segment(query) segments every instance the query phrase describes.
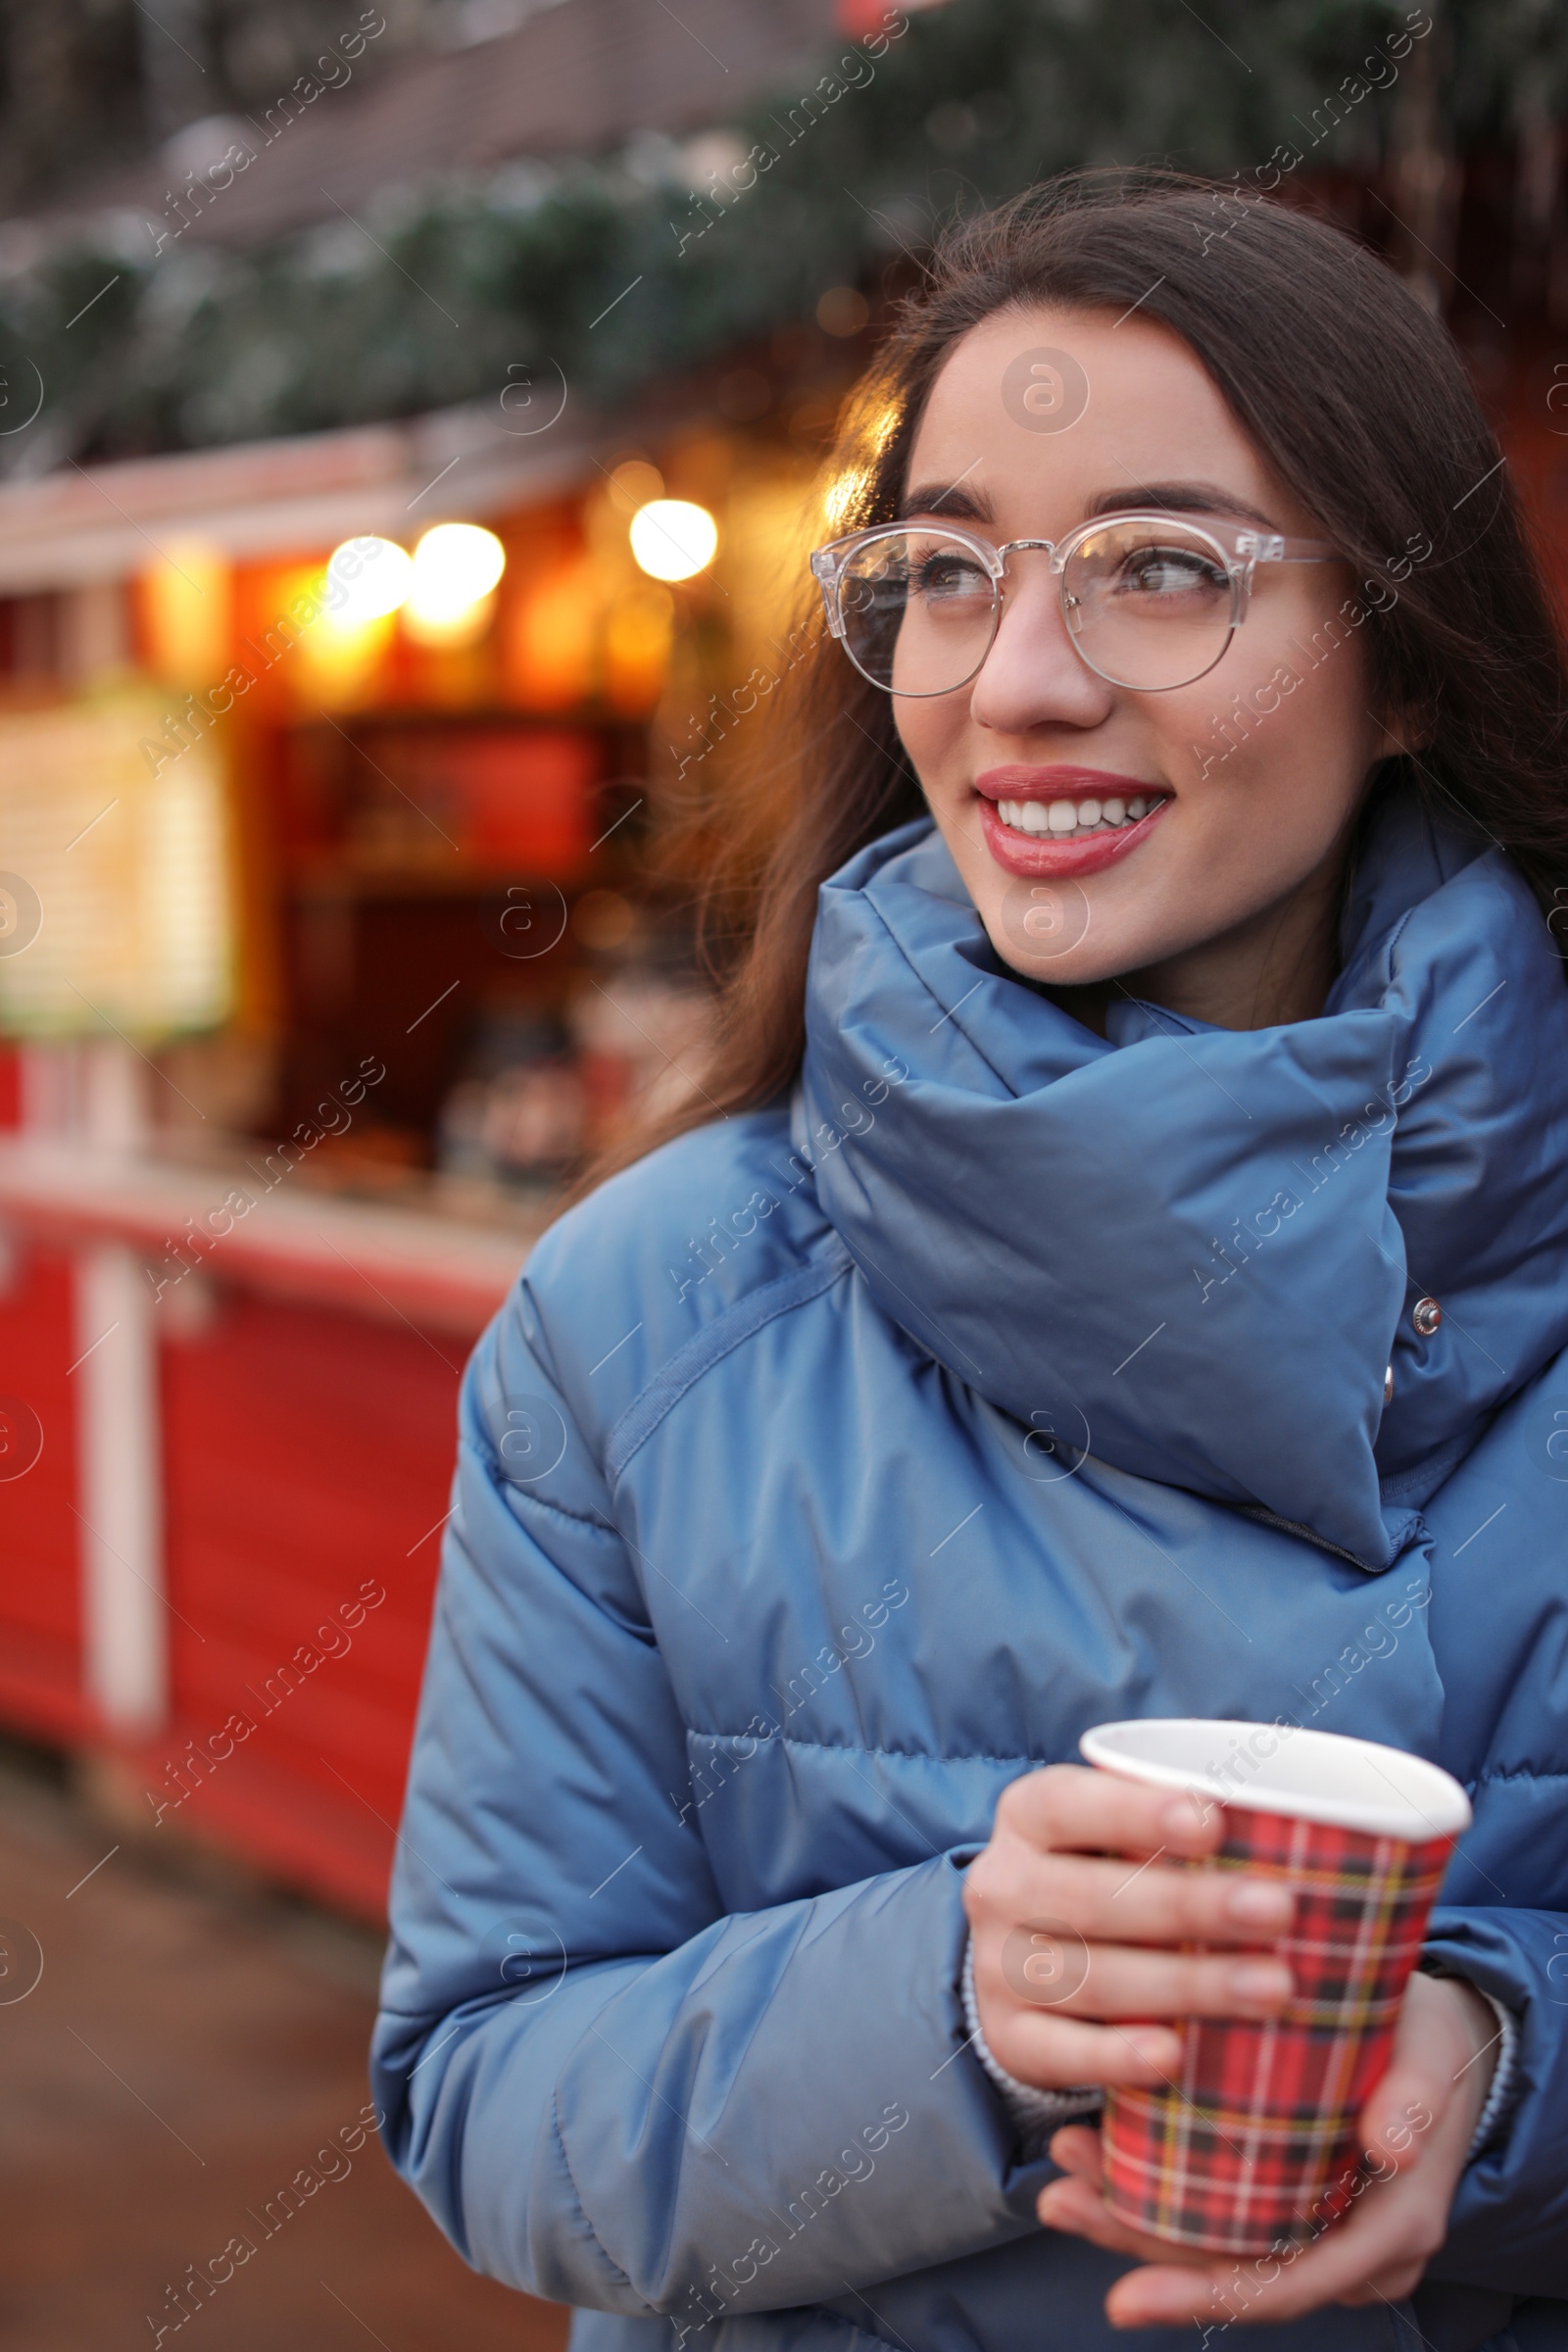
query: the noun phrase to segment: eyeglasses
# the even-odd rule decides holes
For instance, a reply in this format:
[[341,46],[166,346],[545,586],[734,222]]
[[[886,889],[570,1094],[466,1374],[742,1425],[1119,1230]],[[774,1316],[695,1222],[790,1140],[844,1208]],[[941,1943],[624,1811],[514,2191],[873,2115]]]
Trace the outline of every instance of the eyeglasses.
[[958,526],[888,524],[857,532],[813,552],[809,564],[821,590],[829,627],[863,677],[890,694],[922,699],[952,692],[976,677],[996,638],[1002,617],[1009,559],[1027,550],[1045,553],[1057,582],[1063,620],[1074,649],[1089,668],[1112,684],[1142,692],[1165,691],[1200,678],[1219,662],[1249,609],[1256,565],[1336,561],[1339,551],[1325,543],[1206,520],[1202,525],[1159,514],[1126,513],[1084,522],[1058,541],[1023,538],[1000,547]]

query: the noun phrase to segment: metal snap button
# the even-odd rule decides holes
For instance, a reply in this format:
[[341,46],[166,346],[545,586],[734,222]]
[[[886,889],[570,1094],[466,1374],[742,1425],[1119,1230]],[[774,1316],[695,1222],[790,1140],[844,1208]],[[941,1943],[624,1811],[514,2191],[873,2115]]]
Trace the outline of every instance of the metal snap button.
[[1394,1372],[1392,1362],[1386,1369],[1383,1396],[1385,1404],[1392,1401],[1394,1394]]
[[1443,1311],[1438,1300],[1431,1297],[1422,1297],[1412,1309],[1412,1323],[1417,1334],[1424,1338],[1432,1336],[1438,1330],[1443,1318]]

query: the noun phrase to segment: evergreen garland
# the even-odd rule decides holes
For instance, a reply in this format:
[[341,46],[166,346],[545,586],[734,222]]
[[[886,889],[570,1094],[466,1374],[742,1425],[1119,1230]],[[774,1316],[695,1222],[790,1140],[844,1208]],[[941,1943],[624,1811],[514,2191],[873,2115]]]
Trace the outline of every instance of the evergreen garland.
[[[43,382],[37,420],[0,436],[0,469],[30,474],[77,459],[219,444],[379,420],[498,394],[520,368],[559,364],[575,399],[608,406],[810,313],[827,286],[871,281],[900,247],[917,252],[939,218],[1073,164],[1161,159],[1251,182],[1283,146],[1319,165],[1370,170],[1386,152],[1411,56],[1393,86],[1365,89],[1329,130],[1329,102],[1426,11],[1367,0],[1204,0],[1200,16],[1178,0],[954,0],[946,9],[892,21],[886,42],[842,40],[802,82],[740,110],[704,202],[683,175],[693,150],[644,136],[621,155],[389,188],[357,225],[345,219],[255,248],[169,238],[155,256],[147,224],[120,216],[0,270],[0,418],[22,419]],[[1534,0],[1433,0],[1432,45],[1449,135],[1461,146],[1511,142],[1531,120],[1561,117],[1568,94],[1568,11]],[[287,152],[258,155],[250,170],[287,169]]]

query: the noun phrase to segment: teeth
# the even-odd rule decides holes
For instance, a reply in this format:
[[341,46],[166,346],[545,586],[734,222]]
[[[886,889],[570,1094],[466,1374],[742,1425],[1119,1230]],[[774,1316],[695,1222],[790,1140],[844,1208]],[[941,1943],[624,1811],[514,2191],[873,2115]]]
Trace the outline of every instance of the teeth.
[[1076,802],[1065,799],[1045,803],[1037,799],[997,802],[1000,818],[1008,827],[1031,836],[1063,838],[1075,834],[1117,829],[1141,820],[1164,797],[1158,794],[1136,794],[1128,801],[1116,796],[1099,800],[1090,796]]

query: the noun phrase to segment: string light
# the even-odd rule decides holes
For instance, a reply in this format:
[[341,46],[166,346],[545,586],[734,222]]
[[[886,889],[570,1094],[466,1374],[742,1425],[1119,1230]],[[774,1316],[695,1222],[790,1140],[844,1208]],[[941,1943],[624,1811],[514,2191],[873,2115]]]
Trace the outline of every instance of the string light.
[[412,580],[404,612],[410,634],[427,643],[461,643],[479,633],[489,616],[489,600],[506,566],[506,552],[500,539],[490,530],[470,523],[443,523],[423,533],[414,553]]
[[351,630],[395,612],[408,598],[414,575],[414,562],[400,545],[372,534],[344,541],[334,551],[325,569],[323,617],[334,629]]
[[679,581],[693,576],[708,566],[717,549],[718,531],[713,516],[702,506],[683,500],[655,499],[638,510],[629,527],[632,553],[642,571],[659,580]]

